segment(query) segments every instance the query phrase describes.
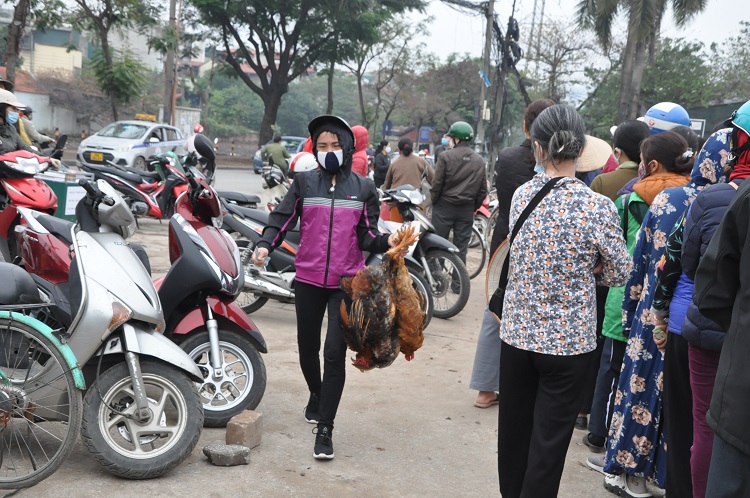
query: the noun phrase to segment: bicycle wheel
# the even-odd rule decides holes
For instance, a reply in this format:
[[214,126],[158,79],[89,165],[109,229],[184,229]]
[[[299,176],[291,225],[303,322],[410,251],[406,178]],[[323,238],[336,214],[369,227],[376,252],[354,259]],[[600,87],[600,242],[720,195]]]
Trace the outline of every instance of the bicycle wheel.
[[6,318],[0,318],[0,489],[15,489],[33,486],[54,473],[71,452],[80,430],[82,413],[82,393],[76,387],[73,374],[57,346],[40,332],[26,323]]
[[469,274],[469,278],[472,279],[481,273],[485,265],[487,257],[487,243],[475,224],[472,228],[472,241],[477,240],[475,245],[470,244],[467,249],[466,262],[466,268]]

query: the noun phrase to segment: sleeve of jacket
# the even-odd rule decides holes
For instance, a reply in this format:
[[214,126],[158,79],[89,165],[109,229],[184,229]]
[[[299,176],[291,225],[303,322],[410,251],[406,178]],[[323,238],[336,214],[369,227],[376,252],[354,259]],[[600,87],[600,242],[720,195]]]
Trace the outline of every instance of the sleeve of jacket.
[[380,234],[378,230],[377,225],[379,214],[379,201],[374,182],[365,178],[363,190],[364,192],[364,205],[362,214],[357,229],[359,247],[362,251],[366,251],[372,253],[381,253],[388,250],[388,234]]
[[617,209],[610,199],[601,196],[602,207],[597,211],[601,214],[595,229],[595,241],[603,267],[599,284],[608,287],[617,287],[623,285],[627,280],[632,268],[632,262],[623,236]]
[[697,268],[701,257],[700,250],[701,252],[702,236],[701,236],[703,221],[703,216],[705,212],[702,202],[702,196],[699,195],[688,209],[685,223],[682,252],[682,268],[687,277],[694,281]]
[[652,212],[649,210],[646,214],[637,236],[636,243],[633,255],[633,269],[629,279],[625,287],[625,294],[622,305],[623,313],[623,334],[628,337],[635,315],[636,309],[640,300],[646,275],[648,271],[651,243],[646,235],[647,231],[650,233],[654,224]]
[[287,231],[295,226],[301,214],[303,200],[301,196],[301,185],[304,175],[297,175],[290,189],[280,203],[269,215],[268,225],[263,230],[262,237],[257,244],[258,247],[266,247],[270,252],[280,245],[284,239]]
[[16,148],[13,150],[22,150],[34,153],[39,152],[31,147],[32,146],[27,145],[18,133],[13,126],[10,126],[11,134],[12,135],[16,145]]
[[656,266],[656,278],[654,296],[652,308],[660,312],[669,313],[669,306],[679,279],[682,273],[682,252],[684,228],[687,212],[685,212],[677,222],[668,237],[664,253]]
[[432,185],[434,181],[435,175],[435,171],[433,167],[428,163],[426,163],[426,168],[427,172],[426,177],[427,175],[427,181]]
[[719,324],[723,329],[728,330],[731,323],[732,312],[740,285],[740,267],[748,232],[748,213],[750,213],[750,197],[746,188],[742,194],[738,195],[731,204],[699,263],[695,277],[694,301],[703,315]]
[[474,203],[474,208],[475,210],[479,209],[482,205],[486,197],[488,192],[487,187],[487,183],[485,171],[487,171],[483,165],[480,175],[481,179],[477,193]]
[[24,127],[29,138],[34,142],[41,144],[52,141],[51,138],[41,134],[36,130],[34,125],[29,119],[24,117],[23,119],[24,123]]
[[444,151],[440,156],[437,162],[431,189],[430,189],[432,205],[437,204],[441,197],[444,184],[446,164],[445,159],[446,154]]
[[391,163],[391,164],[388,168],[383,185],[383,188],[386,190],[391,188],[392,181],[393,177],[393,163]]

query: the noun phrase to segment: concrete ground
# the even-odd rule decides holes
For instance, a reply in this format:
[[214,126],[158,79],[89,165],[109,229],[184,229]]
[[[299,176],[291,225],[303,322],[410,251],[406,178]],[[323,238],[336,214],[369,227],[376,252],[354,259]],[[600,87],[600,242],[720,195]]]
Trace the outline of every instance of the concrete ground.
[[[267,390],[257,410],[263,414],[263,444],[252,450],[251,465],[226,468],[209,465],[201,450],[205,445],[224,441],[224,429],[204,429],[198,446],[184,463],[166,476],[148,481],[129,481],[113,477],[100,467],[79,442],[72,455],[54,475],[34,488],[21,491],[18,496],[74,496],[78,497],[195,496],[224,497],[247,496],[279,497],[354,496],[377,497],[474,497],[499,496],[497,470],[497,406],[482,410],[472,406],[476,393],[468,388],[485,298],[483,276],[474,279],[470,301],[461,314],[449,320],[433,319],[425,332],[426,340],[413,361],[407,362],[401,356],[391,367],[363,374],[351,366],[347,370],[348,377],[334,432],[335,460],[323,463],[312,459],[313,426],[305,422],[302,412],[308,397],[306,386],[298,365],[293,305],[282,305],[272,301],[251,316],[267,340],[269,353],[264,356],[268,379]],[[583,432],[575,431],[568,451],[559,497],[613,497],[602,487],[603,477],[584,465],[588,452],[580,442]],[[134,238],[148,250],[156,276],[168,270],[167,223],[156,220],[141,220],[141,228]],[[248,171],[219,170],[217,186],[256,194],[260,179]]]

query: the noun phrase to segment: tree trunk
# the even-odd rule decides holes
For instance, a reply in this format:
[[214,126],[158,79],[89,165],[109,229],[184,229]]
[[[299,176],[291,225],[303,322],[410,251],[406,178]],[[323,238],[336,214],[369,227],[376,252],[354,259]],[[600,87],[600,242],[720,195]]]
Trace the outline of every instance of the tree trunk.
[[281,103],[281,99],[285,92],[276,90],[263,96],[264,107],[265,107],[260,129],[259,138],[259,144],[264,144],[272,139],[274,132],[272,128],[276,121],[279,107]]
[[632,78],[631,99],[629,103],[628,113],[626,119],[635,119],[639,116],[641,107],[640,96],[643,77],[646,63],[647,49],[646,43],[639,41],[636,45],[634,61]]
[[20,52],[20,45],[23,33],[26,27],[30,10],[30,0],[20,0],[15,8],[13,19],[8,28],[6,51],[5,57],[6,69],[6,79],[10,82],[15,85],[15,73],[18,56]]
[[627,40],[623,55],[620,88],[620,94],[616,124],[620,123],[628,118],[630,103],[632,100],[632,93],[633,69],[635,57],[635,53],[637,42],[637,36],[634,28],[629,27]]
[[[100,30],[99,34],[100,38],[102,51],[105,61],[106,67],[111,70],[113,65],[112,55],[108,41],[108,30]],[[114,121],[118,120],[117,100],[117,96],[114,85],[110,83],[107,89],[107,94],[110,100],[111,107]]]
[[357,84],[359,103],[361,114],[361,121],[364,127],[370,129],[372,123],[368,119],[366,112],[363,90],[363,86],[362,81],[363,75],[360,70],[357,74]]
[[327,87],[327,103],[326,114],[333,114],[333,85],[334,71],[335,61],[332,57],[328,70]]

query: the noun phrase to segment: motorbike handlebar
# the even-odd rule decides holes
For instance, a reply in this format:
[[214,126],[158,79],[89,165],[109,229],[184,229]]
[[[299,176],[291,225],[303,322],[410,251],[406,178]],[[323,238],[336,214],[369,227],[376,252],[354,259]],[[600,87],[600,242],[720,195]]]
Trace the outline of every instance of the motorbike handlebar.
[[113,206],[116,202],[110,197],[105,195],[97,188],[95,184],[85,179],[79,180],[79,185],[86,191],[88,195],[91,199],[98,200],[108,206]]

